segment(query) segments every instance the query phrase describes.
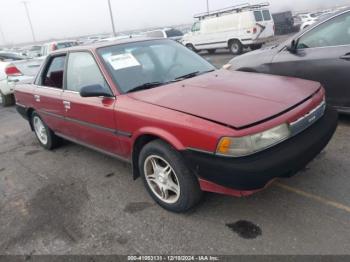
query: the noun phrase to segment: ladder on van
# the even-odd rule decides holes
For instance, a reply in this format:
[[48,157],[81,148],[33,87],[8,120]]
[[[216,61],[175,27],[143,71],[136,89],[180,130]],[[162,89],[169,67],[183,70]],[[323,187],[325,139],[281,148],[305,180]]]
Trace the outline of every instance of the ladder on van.
[[212,17],[218,17],[224,14],[234,13],[238,13],[243,11],[259,9],[263,7],[271,6],[269,2],[264,2],[262,3],[257,4],[253,4],[245,3],[241,4],[225,8],[209,12],[208,14],[208,12],[197,14],[193,17],[200,20],[202,20]]

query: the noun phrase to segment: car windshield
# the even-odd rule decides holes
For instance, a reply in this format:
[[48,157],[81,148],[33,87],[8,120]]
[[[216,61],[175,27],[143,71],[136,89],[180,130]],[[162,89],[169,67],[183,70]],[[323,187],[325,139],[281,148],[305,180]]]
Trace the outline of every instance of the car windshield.
[[139,42],[116,45],[98,49],[98,53],[102,58],[107,69],[121,92],[126,93],[154,87],[159,87],[167,83],[181,80],[203,74],[210,71],[214,71],[215,67],[199,56],[177,42],[170,40],[149,40]]

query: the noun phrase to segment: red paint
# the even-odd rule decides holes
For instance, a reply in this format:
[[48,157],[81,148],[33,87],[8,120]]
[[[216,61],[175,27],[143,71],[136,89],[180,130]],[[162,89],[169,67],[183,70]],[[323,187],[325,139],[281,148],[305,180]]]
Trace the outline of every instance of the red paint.
[[[215,152],[217,144],[221,137],[226,136],[238,137],[258,133],[283,123],[293,122],[313,109],[322,101],[324,94],[323,89],[307,101],[293,109],[279,116],[249,128],[239,130],[231,127],[240,127],[253,124],[264,119],[269,118],[287,110],[316,92],[320,87],[320,83],[291,78],[238,72],[218,71],[158,88],[125,95],[120,94],[116,86],[96,54],[96,48],[82,47],[70,48],[71,51],[87,51],[93,54],[116,98],[82,98],[79,94],[68,92],[58,89],[24,85],[16,87],[16,96],[17,102],[39,112],[46,123],[54,131],[82,142],[130,160],[134,143],[141,135],[151,135],[161,138],[178,150],[193,148],[210,152]],[[237,196],[245,196],[255,193],[256,191],[243,192],[230,189],[214,184],[209,181],[199,180],[202,190]],[[113,130],[132,134],[132,137],[116,135]],[[65,111],[63,101],[69,101],[71,109]],[[80,124],[79,121],[100,127],[100,129]],[[44,111],[60,116],[60,118],[40,113]],[[40,96],[40,102],[34,100],[34,95]],[[125,43],[136,40],[123,40],[119,43]],[[72,118],[77,121],[67,121]],[[67,51],[58,51],[59,54]]]

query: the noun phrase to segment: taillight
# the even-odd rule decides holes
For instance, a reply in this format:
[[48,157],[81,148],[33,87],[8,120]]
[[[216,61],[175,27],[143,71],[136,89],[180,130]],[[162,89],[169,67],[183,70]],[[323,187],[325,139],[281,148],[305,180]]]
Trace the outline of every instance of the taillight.
[[10,64],[6,67],[5,72],[7,76],[19,76],[23,75],[19,69],[14,65],[12,64]]
[[253,34],[256,34],[257,32],[257,28],[255,26],[253,29]]

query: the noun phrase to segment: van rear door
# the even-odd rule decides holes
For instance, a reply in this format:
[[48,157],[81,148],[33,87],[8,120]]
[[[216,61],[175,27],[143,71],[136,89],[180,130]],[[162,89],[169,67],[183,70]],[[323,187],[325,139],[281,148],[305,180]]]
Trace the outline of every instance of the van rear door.
[[269,10],[268,9],[264,9],[262,10],[258,10],[254,11],[254,15],[257,27],[257,31],[256,38],[255,40],[260,39],[269,38],[274,36],[274,23],[271,15]]

